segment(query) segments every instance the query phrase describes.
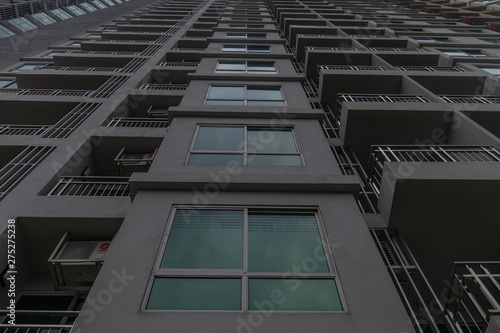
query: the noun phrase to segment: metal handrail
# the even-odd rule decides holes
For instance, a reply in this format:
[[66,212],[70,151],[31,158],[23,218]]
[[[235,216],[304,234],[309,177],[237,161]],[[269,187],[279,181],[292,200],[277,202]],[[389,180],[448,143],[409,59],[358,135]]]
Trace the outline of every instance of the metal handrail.
[[111,177],[91,176],[87,177],[83,176],[62,176],[59,181],[48,194],[48,196],[83,196],[92,197],[97,196],[104,197],[124,197],[130,195],[129,188],[129,177]]
[[489,104],[500,104],[500,96],[448,96],[442,95],[437,97],[442,101],[446,103],[466,103]]

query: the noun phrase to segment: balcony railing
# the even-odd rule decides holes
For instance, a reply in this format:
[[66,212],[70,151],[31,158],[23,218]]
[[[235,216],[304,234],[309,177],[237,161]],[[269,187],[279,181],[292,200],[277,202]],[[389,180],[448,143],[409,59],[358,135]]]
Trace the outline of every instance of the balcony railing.
[[167,128],[169,125],[168,119],[163,119],[159,118],[155,119],[145,118],[112,118],[110,122],[105,126],[110,127],[123,127],[146,128]]
[[465,103],[469,104],[471,103],[482,104],[500,104],[500,96],[438,96],[440,100],[446,103]]
[[47,70],[66,71],[70,71],[91,72],[120,72],[122,68],[110,67],[88,67],[66,66],[57,66],[50,65],[46,66],[43,66],[35,67],[34,70]]
[[71,97],[80,96],[86,96],[92,93],[92,91],[86,90],[59,90],[37,89],[0,89],[0,94],[20,95],[25,96],[62,96],[66,97],[71,96]]
[[[38,320],[44,322],[56,321],[62,323],[66,322],[66,324],[17,324],[13,325],[6,323],[0,325],[0,333],[69,333],[73,326],[74,319],[79,315],[80,311],[34,310],[16,310],[16,322],[20,321],[24,318],[30,318],[35,321]],[[6,310],[0,310],[0,317],[6,315],[10,312]]]
[[161,62],[163,63],[159,63],[158,66],[163,67],[198,67],[199,65],[199,63],[195,62]]
[[380,52],[427,52],[427,50],[420,48],[410,49],[412,48],[395,48],[385,47],[381,48],[377,47],[368,47],[367,49],[371,51]]
[[320,65],[316,67],[318,68],[318,70],[362,70],[381,71],[386,71],[390,68],[379,66],[355,65]]
[[465,72],[467,71],[463,68],[458,66],[447,67],[429,66],[397,66],[396,69],[400,71],[409,71],[430,72]]
[[100,177],[96,176],[84,177],[79,177],[63,176],[47,196],[64,196],[83,197],[81,196],[90,197],[126,197],[130,195],[129,188],[128,177]]
[[49,127],[50,126],[36,125],[0,125],[0,135],[39,135],[46,131]]
[[398,94],[390,95],[368,95],[346,94],[342,94],[338,96],[338,103],[347,102],[371,102],[394,103],[430,103],[431,101],[424,96],[408,95],[396,95]]
[[185,84],[144,84],[139,87],[139,89],[144,90],[165,90],[182,91],[187,89],[187,85]]
[[455,262],[451,287],[448,295],[448,299],[456,299],[456,301],[447,307],[448,314],[452,319],[455,326],[459,332],[484,332],[492,315],[500,315],[500,261],[493,262]]
[[500,153],[495,148],[486,146],[373,146],[372,148],[370,165],[369,170],[369,177],[377,193],[381,193],[380,192],[384,162],[408,162],[417,164],[430,162],[449,163],[457,162],[480,163],[494,162],[496,163],[500,162]]
[[345,47],[326,47],[308,46],[307,45],[306,50],[315,51],[362,51],[362,49]]

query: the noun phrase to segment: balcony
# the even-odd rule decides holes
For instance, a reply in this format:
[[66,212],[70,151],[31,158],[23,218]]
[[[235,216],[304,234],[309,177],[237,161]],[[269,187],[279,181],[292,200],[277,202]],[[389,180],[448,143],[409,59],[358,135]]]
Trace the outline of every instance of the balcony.
[[388,227],[397,228],[405,239],[422,268],[425,272],[431,286],[438,294],[443,288],[443,282],[452,270],[454,262],[476,260],[480,258],[485,261],[498,259],[500,245],[498,241],[500,214],[498,207],[498,194],[500,190],[500,152],[491,146],[423,145],[417,146],[376,146],[372,148],[372,158],[368,173],[372,186],[379,197],[377,206]]
[[130,195],[129,188],[129,182],[128,184],[129,177],[106,177],[92,176],[88,177],[84,176],[80,177],[66,176],[62,176],[56,186],[49,192],[48,196],[61,196],[84,197],[126,197]]
[[185,84],[143,84],[138,88],[141,90],[153,90],[172,91],[183,91],[187,90],[187,85]]
[[138,118],[116,117],[112,118],[106,126],[109,127],[122,127],[145,128],[166,128],[169,126],[169,122],[167,118],[162,119],[160,118],[155,119],[147,118]]
[[456,299],[456,301],[447,307],[447,313],[451,317],[458,332],[462,332],[464,327],[468,328],[470,332],[485,332],[493,316],[500,316],[500,261],[494,261],[492,262],[455,262],[451,286],[448,297],[450,299]]
[[399,71],[414,72],[467,72],[464,68],[457,66],[448,67],[444,66],[445,67],[431,66],[398,66],[395,68]]
[[361,71],[366,70],[373,71],[386,71],[391,70],[387,67],[380,66],[358,65],[319,65],[318,68],[319,71],[324,70],[340,70]]
[[44,133],[50,126],[36,125],[0,125],[0,135],[40,135]]
[[500,153],[492,147],[455,146],[374,146],[372,149],[369,173],[372,184],[378,193],[380,193],[384,167],[384,162],[395,162],[424,163],[430,162],[449,163],[464,162],[473,163],[500,162]]
[[443,102],[446,103],[452,103],[475,104],[500,104],[500,96],[448,96],[441,95],[437,97]]

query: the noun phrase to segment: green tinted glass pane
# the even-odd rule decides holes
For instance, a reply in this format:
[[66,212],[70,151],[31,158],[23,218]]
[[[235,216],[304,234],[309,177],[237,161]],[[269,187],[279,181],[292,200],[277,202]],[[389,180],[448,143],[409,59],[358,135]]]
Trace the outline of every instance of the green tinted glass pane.
[[248,218],[248,261],[249,271],[254,272],[284,272],[292,270],[294,266],[308,265],[308,273],[330,272],[329,271],[320,237],[315,215],[311,213],[249,213]]
[[343,311],[335,281],[332,279],[311,280],[287,279],[249,279],[249,309],[252,310],[266,311],[272,309],[282,311]]
[[243,156],[236,154],[200,154],[192,153],[189,160],[188,164],[193,165],[243,165]]
[[249,61],[247,65],[248,66],[248,70],[261,71],[275,71],[274,62],[251,62]]
[[190,278],[156,278],[153,285],[147,307],[147,309],[156,310],[241,310],[241,279],[212,279]]
[[248,152],[297,152],[293,135],[291,129],[248,129]]
[[223,105],[230,106],[243,106],[244,104],[243,100],[238,100],[234,101],[230,100],[207,100],[205,104],[208,105],[214,105],[225,106]]
[[283,101],[257,101],[249,100],[247,103],[248,106],[285,106],[285,102]]
[[246,38],[246,34],[244,33],[226,33],[226,37],[231,38]]
[[489,73],[493,74],[494,75],[498,75],[496,76],[500,75],[500,67],[480,67],[480,69],[481,69],[488,72]]
[[282,96],[281,91],[279,87],[248,87],[247,90],[247,99],[250,100],[283,100]]
[[266,34],[253,34],[249,33],[248,35],[247,33],[247,38],[265,39],[266,38]]
[[245,52],[246,50],[246,46],[244,45],[223,45],[222,51],[227,52]]
[[300,156],[296,155],[248,155],[248,165],[261,166],[302,166],[302,162]]
[[[245,74],[245,71],[243,70],[239,71],[235,70],[216,70],[215,73],[222,74]],[[239,105],[241,105],[240,103]]]
[[[23,295],[16,304],[16,308],[19,310],[68,310],[73,297],[74,296],[53,296],[31,295]],[[22,315],[16,314],[16,324],[45,324],[49,325],[60,324],[63,317],[61,316],[26,315]],[[8,318],[3,322],[6,323]],[[8,329],[7,332],[11,332]]]
[[243,61],[239,62],[225,61],[220,61],[216,68],[219,70],[245,70],[245,62]]
[[0,88],[5,87],[13,83],[15,81],[11,80],[0,80]]
[[211,99],[227,99],[234,100],[239,99],[243,100],[244,98],[244,87],[242,86],[211,86],[208,98]]
[[194,146],[194,150],[205,150],[228,151],[243,151],[244,131],[244,127],[204,126],[200,126]]
[[176,211],[160,268],[180,268],[227,269],[241,269],[243,253],[243,211],[181,209]]
[[270,52],[270,48],[269,46],[265,46],[249,45],[247,49],[249,53],[250,52],[259,52],[268,53]]

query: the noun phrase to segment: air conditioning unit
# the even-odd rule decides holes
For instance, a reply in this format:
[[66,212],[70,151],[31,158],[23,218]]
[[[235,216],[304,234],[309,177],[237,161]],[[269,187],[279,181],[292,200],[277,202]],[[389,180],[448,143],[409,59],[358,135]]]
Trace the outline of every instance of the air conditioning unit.
[[106,254],[111,242],[109,241],[69,241],[69,233],[66,233],[56,247],[48,261],[53,281],[56,290],[65,290],[82,291],[89,290],[93,283],[103,263]]

